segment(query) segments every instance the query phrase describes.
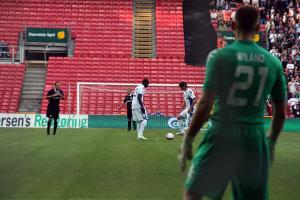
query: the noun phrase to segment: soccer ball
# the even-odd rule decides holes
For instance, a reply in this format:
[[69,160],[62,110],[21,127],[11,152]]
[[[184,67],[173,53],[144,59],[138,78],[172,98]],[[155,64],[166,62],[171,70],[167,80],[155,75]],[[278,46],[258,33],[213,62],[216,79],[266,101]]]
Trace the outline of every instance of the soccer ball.
[[173,140],[174,138],[174,134],[170,133],[167,133],[165,136],[167,140]]

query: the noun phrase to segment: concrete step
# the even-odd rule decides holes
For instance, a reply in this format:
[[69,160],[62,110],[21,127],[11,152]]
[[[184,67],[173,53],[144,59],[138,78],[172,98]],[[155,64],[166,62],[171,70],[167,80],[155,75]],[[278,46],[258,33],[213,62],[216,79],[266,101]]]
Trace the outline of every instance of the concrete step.
[[43,87],[35,86],[30,86],[32,87],[28,87],[23,91],[43,91]]
[[47,68],[48,67],[40,66],[26,66],[26,70],[46,70]]
[[34,104],[41,103],[39,102],[43,99],[42,98],[38,98],[34,100],[30,100],[22,98],[20,99],[24,102],[22,103],[29,104]]
[[27,106],[23,106],[19,107],[19,110],[25,111],[23,110],[32,111],[36,111],[41,110],[39,108],[41,107],[37,107],[40,105],[34,105],[30,106],[26,105]]
[[42,95],[43,93],[43,91],[29,90],[25,90],[21,93],[25,95],[31,95],[29,94],[34,95]]
[[25,78],[27,79],[23,81],[25,82],[23,83],[38,83],[36,82],[41,83],[43,82],[44,83],[45,82],[45,78],[40,78],[36,77],[28,78],[25,77],[24,76],[24,80]]
[[39,109],[40,104],[25,104],[20,107],[21,108],[35,108]]
[[38,78],[43,79],[45,75],[46,74],[34,73],[26,73],[25,76],[25,78]]
[[43,90],[44,86],[44,82],[27,82],[29,81],[23,83],[23,88],[33,88],[31,87],[40,88],[38,89],[42,88]]
[[19,112],[39,112],[39,109],[35,108],[19,108]]
[[29,106],[25,107],[19,107],[19,111],[24,112],[22,111],[31,112],[39,112],[40,111],[40,107],[34,106],[30,107],[32,106]]
[[44,79],[40,77],[26,77],[26,74],[24,80],[26,82],[35,82],[42,83],[40,82],[45,83],[45,79]]
[[22,97],[21,101],[22,100],[24,105],[37,105],[42,104],[39,102],[43,99],[34,99],[36,100],[24,99]]
[[44,74],[42,75],[46,74],[47,71],[41,70],[26,70],[26,72],[24,73],[28,74],[26,73],[31,74]]
[[31,94],[22,94],[21,97],[21,99],[34,99],[32,100],[37,99],[41,99],[41,95],[39,94],[33,94],[35,95]]
[[19,111],[39,111],[40,107],[40,103],[38,103],[38,102],[34,104],[35,103],[24,102],[26,103],[24,103],[19,107]]

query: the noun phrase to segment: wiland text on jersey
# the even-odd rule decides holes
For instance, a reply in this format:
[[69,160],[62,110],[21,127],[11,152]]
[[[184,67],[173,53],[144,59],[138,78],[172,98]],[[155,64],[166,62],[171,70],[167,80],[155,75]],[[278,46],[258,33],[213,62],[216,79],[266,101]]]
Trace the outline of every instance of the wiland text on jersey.
[[260,54],[252,53],[241,52],[237,52],[236,55],[238,61],[245,62],[251,62],[264,63],[265,60],[264,55]]

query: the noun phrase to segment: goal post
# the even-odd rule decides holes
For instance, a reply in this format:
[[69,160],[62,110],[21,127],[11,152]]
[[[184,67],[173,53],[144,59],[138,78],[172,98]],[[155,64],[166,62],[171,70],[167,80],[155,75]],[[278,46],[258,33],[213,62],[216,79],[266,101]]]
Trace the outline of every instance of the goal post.
[[[77,82],[77,99],[76,112],[78,116],[83,114],[85,115],[89,115],[89,128],[127,128],[127,113],[126,105],[123,105],[121,109],[119,108],[123,103],[124,99],[127,94],[128,89],[134,90],[138,83],[115,83]],[[183,103],[183,91],[181,91],[178,84],[150,84],[144,96],[144,102],[149,118],[147,126],[149,128],[176,128],[178,125],[176,118],[175,118],[181,110]],[[202,93],[203,84],[188,84],[188,87],[192,89],[198,98]]]

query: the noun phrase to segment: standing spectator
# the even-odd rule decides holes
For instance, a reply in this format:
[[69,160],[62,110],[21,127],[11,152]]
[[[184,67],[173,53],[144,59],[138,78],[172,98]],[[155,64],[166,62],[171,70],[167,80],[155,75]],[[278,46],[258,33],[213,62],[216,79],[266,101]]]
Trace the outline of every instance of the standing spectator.
[[290,95],[292,98],[295,93],[296,93],[298,84],[295,79],[296,78],[292,77],[290,82],[288,84],[288,90],[290,94]]
[[227,27],[224,20],[222,20],[219,25],[218,27],[218,31],[223,32],[223,31],[227,31]]
[[9,48],[7,44],[3,39],[2,42],[2,57],[5,58],[9,58]]
[[[298,51],[298,49],[297,45],[293,45],[292,49],[291,50],[291,55],[293,59],[294,59]],[[295,64],[295,63],[294,62],[294,64]]]
[[260,22],[261,24],[265,24],[266,23],[266,19],[267,13],[264,7],[263,7],[261,8],[260,9]]
[[4,42],[2,39],[0,42],[0,58],[4,57],[3,56],[3,52]]
[[269,36],[269,40],[270,48],[273,48],[274,45],[277,37],[277,33],[276,35],[275,30],[271,30],[271,34]]
[[286,56],[283,56],[282,54],[281,59],[282,65],[284,69],[285,69],[288,63],[286,59]]
[[296,53],[294,57],[294,60],[298,63],[296,64],[300,64],[300,53],[298,49],[297,49]]
[[9,58],[9,48],[3,39],[2,41],[1,39],[0,44],[0,57],[5,58]]
[[292,94],[291,99],[290,97],[287,103],[289,107],[290,112],[294,113],[293,112],[293,107],[299,103],[299,99],[294,96],[296,95]]
[[[299,99],[300,102],[300,82],[298,82],[295,94],[295,96],[294,94],[295,98]],[[298,76],[298,78],[299,78],[299,77]]]
[[300,34],[300,22],[298,18],[297,21],[297,22],[295,26],[295,33],[296,39],[298,39]]
[[279,57],[280,55],[277,48],[276,48],[274,45],[270,51],[271,54],[276,57]]
[[211,12],[211,19],[213,20],[217,20],[217,15],[218,15],[217,11],[213,9]]
[[296,67],[295,65],[294,72],[295,73],[293,73],[296,79],[296,81],[300,83],[299,77],[300,75],[300,71],[298,63]]
[[290,58],[287,65],[287,69],[291,72],[293,72],[295,66],[291,59]]
[[275,26],[275,25],[273,20],[269,20],[269,22],[268,20],[265,26],[266,32],[269,33],[269,31],[272,29],[270,28]]

